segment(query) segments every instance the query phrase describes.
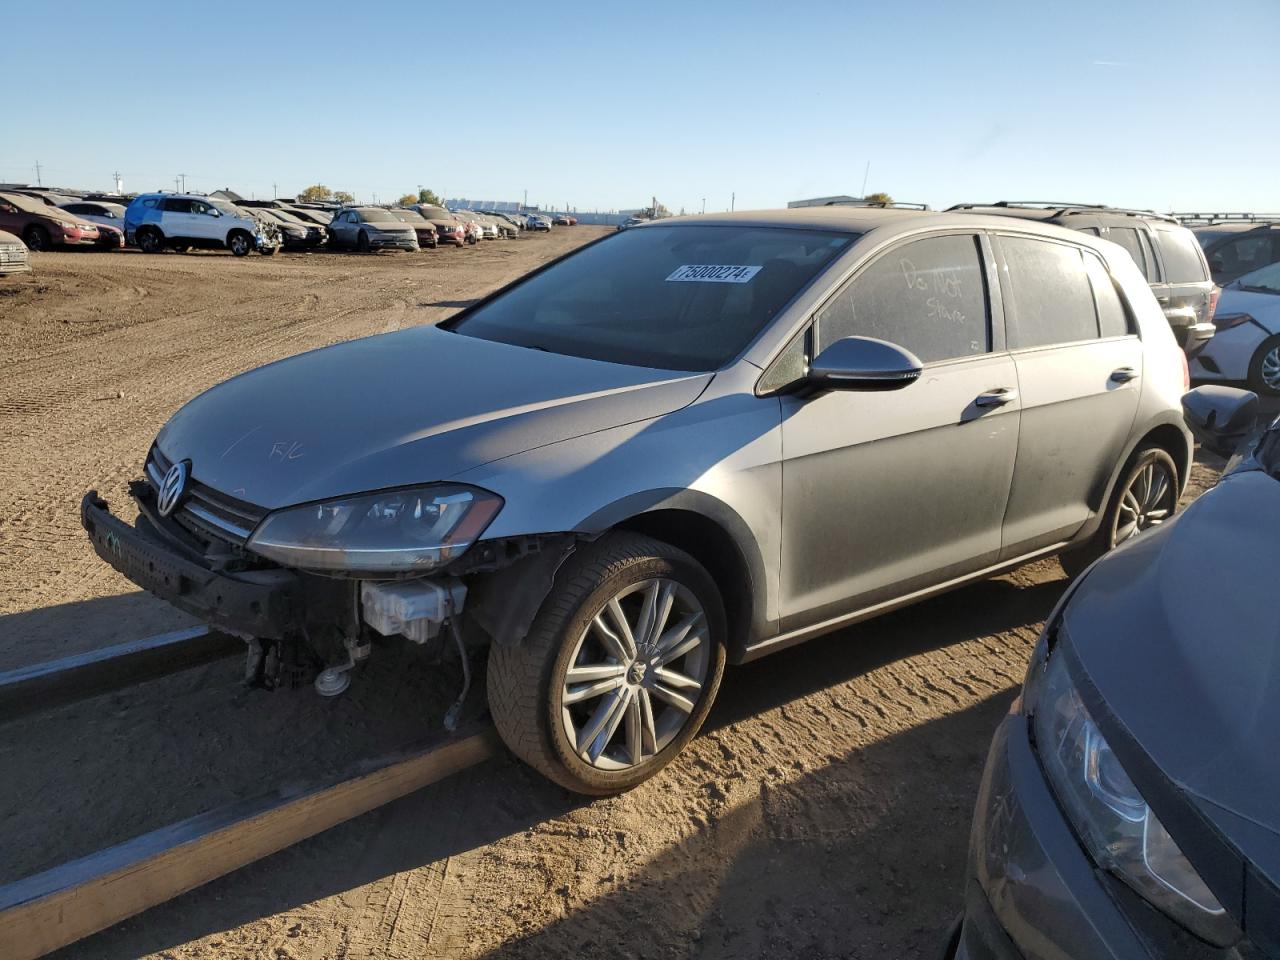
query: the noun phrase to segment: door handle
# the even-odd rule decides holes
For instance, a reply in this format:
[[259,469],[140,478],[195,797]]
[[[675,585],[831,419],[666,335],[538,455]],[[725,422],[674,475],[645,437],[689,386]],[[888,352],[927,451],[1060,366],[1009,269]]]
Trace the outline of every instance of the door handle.
[[1138,379],[1139,375],[1134,368],[1126,366],[1117,369],[1112,372],[1110,376],[1110,381],[1118,383],[1126,383]]
[[984,392],[974,399],[975,406],[982,408],[990,408],[1002,406],[1017,399],[1018,390],[1010,388],[998,388]]

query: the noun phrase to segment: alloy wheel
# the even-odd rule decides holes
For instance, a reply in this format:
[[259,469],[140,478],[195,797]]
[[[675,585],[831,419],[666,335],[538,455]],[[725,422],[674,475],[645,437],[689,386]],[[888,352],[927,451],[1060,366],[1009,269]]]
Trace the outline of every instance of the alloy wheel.
[[711,661],[711,641],[705,612],[691,591],[673,579],[656,578],[629,585],[606,602],[581,634],[559,685],[563,731],[581,760],[601,770],[628,770],[653,759],[682,731],[695,711]]
[[1176,506],[1177,491],[1176,484],[1162,463],[1150,462],[1136,473],[1122,497],[1118,507],[1115,523],[1113,541],[1117,545],[1130,539],[1143,530],[1161,523],[1172,515]]
[[1260,371],[1261,378],[1267,387],[1276,392],[1280,392],[1280,343],[1265,354],[1262,360]]

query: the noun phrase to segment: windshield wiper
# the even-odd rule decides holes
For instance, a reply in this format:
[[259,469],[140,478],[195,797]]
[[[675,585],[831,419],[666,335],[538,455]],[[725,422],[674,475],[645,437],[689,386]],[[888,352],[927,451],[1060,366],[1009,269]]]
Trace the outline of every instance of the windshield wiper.
[[1242,285],[1238,288],[1247,292],[1252,292],[1276,295],[1280,293],[1280,289],[1266,286],[1256,285]]

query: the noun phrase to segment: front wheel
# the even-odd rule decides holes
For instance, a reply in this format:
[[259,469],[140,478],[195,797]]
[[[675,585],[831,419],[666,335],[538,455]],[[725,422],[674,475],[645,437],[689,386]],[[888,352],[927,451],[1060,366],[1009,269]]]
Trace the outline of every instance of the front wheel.
[[1248,374],[1248,385],[1251,390],[1264,396],[1280,396],[1280,334],[1269,338],[1259,346],[1250,363]]
[[1163,448],[1149,444],[1136,450],[1120,478],[1109,502],[1100,527],[1088,543],[1061,555],[1060,561],[1066,573],[1073,578],[1083,572],[1094,560],[1142,532],[1171,518],[1177,510],[1179,490],[1178,469],[1172,458]]
[[368,236],[366,232],[362,230],[358,235],[356,247],[359,252],[364,253],[368,253],[370,249],[370,244]]
[[235,257],[241,257],[247,256],[253,248],[253,242],[251,237],[246,233],[242,231],[237,231],[232,233],[228,240],[228,247]]
[[23,233],[23,241],[32,252],[49,251],[52,247],[51,237],[47,230],[40,226],[30,225]]
[[689,555],[669,545],[638,534],[613,533],[584,548],[566,562],[525,640],[491,648],[488,669],[489,703],[497,729],[511,752],[560,785],[581,794],[606,795],[628,790],[652,776],[678,754],[704,723],[722,679],[726,653],[723,603],[708,572]]

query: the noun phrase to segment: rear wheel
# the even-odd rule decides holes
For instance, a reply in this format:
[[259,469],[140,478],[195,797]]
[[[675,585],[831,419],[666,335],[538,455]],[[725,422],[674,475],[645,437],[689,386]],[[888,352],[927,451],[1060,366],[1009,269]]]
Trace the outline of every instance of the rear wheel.
[[648,779],[679,753],[703,724],[718,689],[725,664],[725,625],[721,597],[707,571],[685,552],[639,534],[615,532],[585,547],[566,562],[525,640],[491,648],[488,669],[489,702],[497,729],[512,752],[549,778],[575,792],[602,796],[626,790]]
[[23,241],[29,249],[34,252],[47,251],[53,248],[49,232],[43,227],[32,225],[26,228],[23,233]]
[[137,233],[137,242],[140,249],[146,253],[158,253],[162,251],[164,246],[164,238],[158,229],[148,227],[140,229]]
[[1177,467],[1169,454],[1157,445],[1142,446],[1133,454],[1112,495],[1098,531],[1086,545],[1061,554],[1060,561],[1066,573],[1074,578],[1099,557],[1145,530],[1158,525],[1171,518],[1177,510],[1179,485]]
[[261,255],[266,256],[270,256],[274,255],[277,251],[278,247],[268,247],[259,251]]
[[228,247],[235,257],[240,257],[247,256],[253,248],[253,240],[247,232],[238,230],[231,233],[227,242]]
[[175,252],[182,253],[187,252],[190,248],[189,244],[175,244],[171,246]]
[[1269,338],[1260,345],[1252,358],[1248,373],[1248,384],[1250,389],[1262,395],[1271,396],[1280,396],[1280,334]]

